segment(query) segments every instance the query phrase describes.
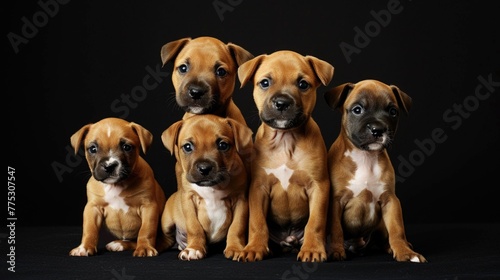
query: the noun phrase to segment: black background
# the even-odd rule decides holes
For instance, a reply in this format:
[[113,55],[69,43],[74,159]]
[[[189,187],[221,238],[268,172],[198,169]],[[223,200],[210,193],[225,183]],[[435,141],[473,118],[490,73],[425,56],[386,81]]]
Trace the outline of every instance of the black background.
[[[155,86],[126,112],[111,105],[134,93],[147,76],[161,65],[160,50],[165,43],[185,37],[211,36],[240,45],[255,55],[286,49],[321,58],[335,66],[335,73],[330,85],[319,89],[314,117],[320,126],[327,146],[331,145],[339,130],[340,114],[328,108],[322,93],[335,85],[371,78],[396,85],[413,98],[413,106],[408,117],[403,117],[394,144],[389,151],[398,175],[404,178],[396,187],[403,206],[405,223],[498,222],[499,116],[498,112],[500,73],[499,32],[494,5],[471,1],[255,1],[246,0],[184,1],[70,1],[51,8],[53,15],[48,15],[37,1],[13,1],[4,13],[8,23],[4,39],[4,50],[7,62],[4,70],[7,87],[4,93],[7,103],[4,143],[7,165],[16,169],[15,214],[18,226],[59,225],[81,226],[83,208],[86,201],[85,184],[90,175],[86,162],[79,162],[70,152],[70,136],[84,125],[110,116],[121,117],[141,124],[154,134],[153,145],[144,157],[154,169],[157,178],[168,195],[175,190],[174,159],[161,143],[160,136],[165,129],[182,117],[183,112],[176,106],[171,80],[172,64],[168,64],[161,70],[162,76],[147,81]],[[240,89],[237,82],[234,98],[254,132],[259,124],[249,85]],[[357,28],[372,34],[358,52],[347,56],[342,52],[341,43],[356,48]],[[399,3],[398,10],[383,25],[377,22],[373,14],[387,9],[388,3]],[[479,77],[495,82],[489,89],[483,86],[479,91],[483,95],[476,96],[476,88],[482,84]],[[14,35],[24,37],[26,41],[15,46],[8,38]],[[446,138],[430,144],[435,131],[442,131]],[[26,22],[39,23],[26,39]],[[424,152],[417,142],[428,143]],[[464,114],[457,113],[457,106],[462,106]],[[226,9],[218,12],[214,4]]]

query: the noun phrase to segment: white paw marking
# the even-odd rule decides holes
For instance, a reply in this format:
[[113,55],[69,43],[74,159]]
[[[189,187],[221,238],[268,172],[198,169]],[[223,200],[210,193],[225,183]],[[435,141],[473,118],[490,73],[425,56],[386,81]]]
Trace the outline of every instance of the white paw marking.
[[189,260],[187,261],[194,260],[198,260],[203,258],[204,256],[202,252],[201,251],[190,248],[185,248],[179,255],[179,259],[184,260]]
[[416,256],[415,256],[409,260],[412,262],[419,263],[420,263],[420,261],[418,257]]
[[109,251],[123,251],[124,249],[124,248],[120,242],[112,241],[106,245],[106,249]]
[[84,248],[83,245],[81,245],[71,250],[70,255],[73,256],[89,256],[89,251]]

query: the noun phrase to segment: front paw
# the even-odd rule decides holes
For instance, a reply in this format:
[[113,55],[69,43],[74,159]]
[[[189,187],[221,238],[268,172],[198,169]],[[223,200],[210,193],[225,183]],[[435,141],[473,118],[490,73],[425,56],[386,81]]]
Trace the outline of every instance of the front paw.
[[270,251],[268,247],[263,245],[247,245],[244,249],[240,254],[238,258],[238,261],[249,262],[260,261],[262,260],[269,255]]
[[426,263],[427,261],[424,256],[418,253],[414,252],[411,248],[411,244],[410,244],[406,242],[402,242],[402,244],[399,244],[392,247],[388,248],[388,252],[392,254],[394,259],[399,262],[409,262],[422,263]]
[[138,246],[133,253],[133,256],[136,257],[151,257],[156,256],[158,255],[158,251],[152,246],[148,246],[144,245],[145,246]]
[[231,246],[229,245],[225,248],[224,253],[225,258],[230,259],[234,261],[239,261],[239,259],[241,255],[243,250],[243,246]]
[[323,246],[303,246],[298,254],[297,259],[298,261],[307,262],[325,262],[327,258],[327,255],[325,250]]
[[96,254],[97,253],[97,249],[96,247],[88,246],[81,244],[81,245],[71,250],[69,254],[71,256],[91,256]]
[[343,261],[347,259],[347,257],[344,246],[342,244],[340,245],[331,245],[328,251],[328,255],[331,260],[336,261]]
[[189,247],[184,249],[179,253],[178,258],[181,260],[187,261],[194,260],[198,260],[203,259],[206,255],[206,250],[202,249],[198,249],[190,248]]

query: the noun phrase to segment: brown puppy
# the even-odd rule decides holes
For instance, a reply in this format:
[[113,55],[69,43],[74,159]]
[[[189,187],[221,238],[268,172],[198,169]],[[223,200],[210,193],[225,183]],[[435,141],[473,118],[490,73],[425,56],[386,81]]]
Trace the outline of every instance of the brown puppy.
[[172,80],[175,90],[177,104],[185,111],[184,118],[197,114],[214,114],[223,117],[229,117],[246,125],[246,121],[240,110],[235,104],[232,98],[235,86],[237,71],[238,66],[254,57],[251,53],[236,44],[230,43],[225,44],[216,38],[205,36],[196,38],[184,38],[167,43],[161,49],[161,57],[163,65],[174,59],[174,70],[172,74]]
[[180,260],[196,260],[204,258],[207,253],[207,244],[214,243],[225,240],[226,246],[224,253],[225,257],[231,259],[237,259],[245,244],[248,219],[248,205],[247,198],[248,180],[246,170],[242,160],[238,153],[247,153],[252,146],[252,131],[246,126],[230,118],[224,118],[210,114],[189,117],[173,124],[162,133],[162,140],[165,146],[175,157],[181,168],[181,180],[175,193],[170,196],[165,206],[161,221],[162,230],[167,240],[165,247],[170,249],[177,240]]
[[83,234],[81,244],[70,251],[70,256],[88,256],[96,254],[100,228],[103,223],[118,240],[107,243],[106,248],[110,251],[134,250],[133,256],[156,256],[158,253],[155,245],[160,216],[166,199],[162,189],[154,177],[153,171],[149,165],[140,155],[141,148],[144,154],[152,143],[152,134],[141,125],[116,118],[107,118],[93,124],[87,124],[70,137],[71,142],[76,154],[82,144],[85,149],[85,153],[92,176],[87,183],[87,202],[83,215]]
[[328,158],[331,182],[333,188],[331,208],[330,212],[332,216],[330,252],[333,260],[346,260],[346,250],[356,253],[363,251],[369,243],[371,237],[380,236],[385,240],[384,245],[397,261],[426,262],[425,258],[411,249],[411,245],[406,239],[400,202],[395,193],[395,173],[386,149],[392,143],[398,124],[400,113],[407,113],[411,105],[411,98],[397,87],[374,80],[364,80],[355,84],[347,83],[336,87],[325,93],[325,100],[331,108],[342,110],[342,122],[340,134],[329,149]]
[[249,241],[238,260],[245,261],[255,261],[264,259],[270,252],[269,239],[288,249],[300,249],[297,259],[303,261],[325,261],[327,256],[325,249],[325,238],[328,199],[330,187],[327,168],[327,151],[320,129],[311,116],[316,102],[316,90],[321,85],[327,85],[333,77],[334,67],[328,63],[313,56],[304,56],[292,51],[283,50],[267,55],[261,55],[241,65],[237,70],[242,86],[251,80],[254,86],[253,95],[262,123],[257,132],[254,143],[254,156],[252,160],[252,177],[249,192]]

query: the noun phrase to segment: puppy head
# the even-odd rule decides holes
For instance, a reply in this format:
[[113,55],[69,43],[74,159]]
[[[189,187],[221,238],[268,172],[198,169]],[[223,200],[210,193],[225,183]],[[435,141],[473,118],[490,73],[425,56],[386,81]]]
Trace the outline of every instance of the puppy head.
[[179,39],[168,43],[163,46],[161,50],[161,57],[163,65],[170,61],[174,60],[174,70],[172,74],[172,80],[176,94],[176,102],[185,112],[196,114],[215,113],[225,109],[232,96],[234,90],[237,70],[238,66],[254,56],[243,48],[235,44],[231,43],[226,44],[215,38],[211,37],[199,37],[194,39],[188,38]]
[[83,144],[87,161],[92,174],[95,179],[104,183],[111,184],[118,184],[128,178],[133,173],[135,165],[141,149],[145,154],[152,142],[152,134],[142,126],[138,124],[117,118],[105,118],[96,123],[88,124],[84,126],[71,136],[70,141],[73,148],[76,154]]
[[211,114],[204,115],[196,115],[177,122],[173,124],[162,133],[162,141],[166,148],[173,154],[175,154],[176,160],[182,165],[183,174],[188,182],[201,186],[219,187],[229,184],[233,177],[243,175],[239,178],[246,178],[246,172],[240,155],[248,153],[252,145],[252,132],[250,128],[232,119],[219,117]]
[[411,106],[411,98],[396,86],[392,85],[387,85],[379,81],[373,80],[366,80],[356,83],[347,83],[336,87],[326,92],[324,96],[327,103],[332,109],[341,109],[342,113],[342,131],[351,141],[357,147],[364,150],[381,150],[386,148],[392,143],[398,124],[401,112],[408,113]]
[[327,85],[333,77],[334,67],[328,63],[313,56],[304,56],[292,51],[283,50],[275,52],[269,55],[260,55],[246,62],[239,67],[238,71],[238,75],[242,88],[248,81],[252,80],[254,85],[253,95],[255,103],[259,111],[259,116],[263,123],[275,129],[279,129],[283,130],[296,128],[302,125],[310,118],[316,102],[316,90],[321,85]]

